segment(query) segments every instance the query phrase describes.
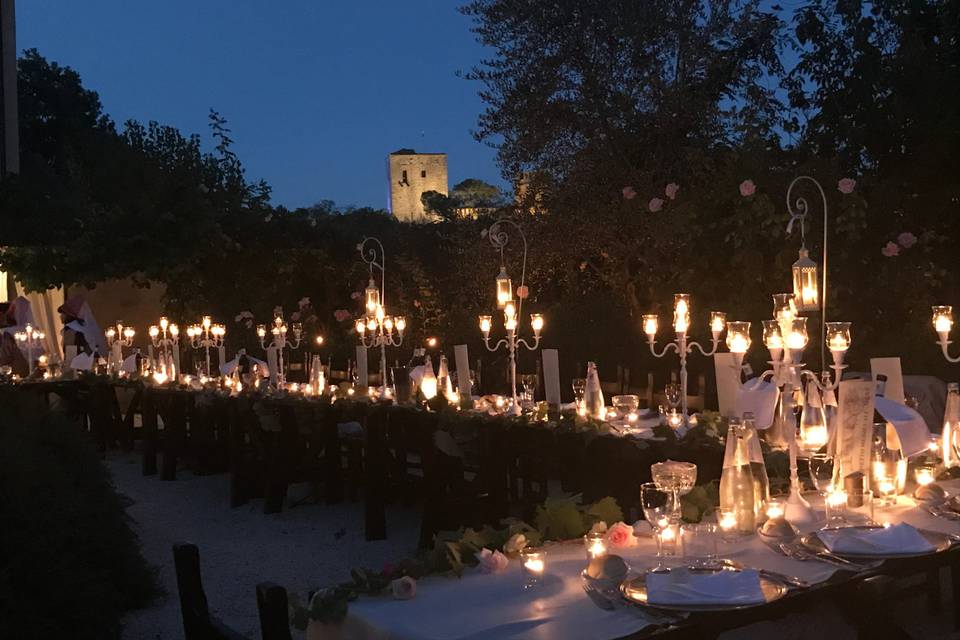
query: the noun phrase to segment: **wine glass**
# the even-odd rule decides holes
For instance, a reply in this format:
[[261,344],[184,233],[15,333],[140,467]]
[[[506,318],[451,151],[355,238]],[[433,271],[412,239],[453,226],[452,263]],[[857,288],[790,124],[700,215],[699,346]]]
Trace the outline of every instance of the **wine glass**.
[[572,381],[572,388],[573,388],[575,404],[579,407],[582,403],[584,397],[586,385],[586,378],[574,378]]
[[815,453],[810,456],[808,461],[810,478],[819,494],[826,495],[832,485],[834,469],[834,457],[825,453]]
[[538,378],[536,374],[522,374],[520,377],[522,385],[524,389],[524,400],[531,402],[533,402]]
[[616,395],[612,397],[612,405],[617,410],[621,417],[627,416],[629,414],[637,411],[639,407],[639,396],[630,394],[624,395]]
[[655,482],[650,482],[641,484],[640,491],[641,505],[645,518],[650,525],[657,543],[657,557],[658,561],[657,568],[662,567],[662,543],[660,533],[663,527],[669,525],[672,508],[671,503],[671,495]]
[[682,392],[680,385],[676,383],[670,383],[665,386],[664,394],[667,402],[671,409],[671,412],[675,413],[678,407],[680,406],[682,398],[681,396]]

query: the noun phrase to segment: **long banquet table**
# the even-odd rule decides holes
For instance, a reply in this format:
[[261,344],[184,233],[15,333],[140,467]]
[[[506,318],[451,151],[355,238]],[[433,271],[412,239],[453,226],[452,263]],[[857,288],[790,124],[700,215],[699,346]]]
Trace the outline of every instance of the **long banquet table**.
[[[793,589],[786,597],[773,603],[738,611],[692,614],[678,623],[664,625],[630,604],[608,611],[596,607],[583,591],[580,571],[586,566],[583,545],[579,541],[547,545],[547,579],[542,587],[523,591],[520,563],[514,559],[502,574],[484,574],[474,568],[459,578],[448,576],[429,576],[420,580],[413,600],[394,600],[389,597],[362,597],[351,604],[343,638],[358,640],[444,640],[538,638],[557,640],[588,638],[604,639],[641,638],[652,636],[713,637],[726,630],[807,610],[829,600],[843,609],[863,605],[856,600],[857,590],[869,577],[922,575],[946,566],[952,569],[955,621],[960,614],[960,546],[928,557],[888,560],[875,569],[853,574],[818,561],[797,561],[778,554],[767,548],[755,535],[739,542],[720,542],[719,555],[754,568],[761,568],[796,577],[815,584],[808,589]],[[916,507],[911,497],[901,497],[897,506],[874,512],[877,523],[908,522],[915,527],[960,536],[960,522],[944,520]],[[635,571],[655,565],[655,546],[652,538],[639,536],[637,545],[617,551]],[[897,637],[893,619],[881,610],[855,612],[869,624],[883,628],[884,637]],[[960,491],[960,480],[942,483],[952,495]]]

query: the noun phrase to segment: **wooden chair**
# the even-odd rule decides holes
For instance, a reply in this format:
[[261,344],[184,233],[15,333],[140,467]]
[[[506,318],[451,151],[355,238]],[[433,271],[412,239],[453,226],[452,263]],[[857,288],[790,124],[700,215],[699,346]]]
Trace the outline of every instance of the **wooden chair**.
[[652,372],[648,372],[645,377],[646,386],[634,386],[633,382],[640,382],[644,374],[638,374],[633,377],[629,368],[624,368],[624,394],[633,394],[639,396],[641,408],[654,408],[654,377]]
[[261,632],[261,640],[292,640],[289,621],[287,592],[283,587],[269,582],[257,584],[256,592]]
[[244,636],[233,630],[217,619],[210,615],[206,596],[202,584],[198,547],[189,543],[173,544],[173,551],[178,590],[184,627],[184,640],[247,640]]
[[619,395],[623,393],[624,386],[623,382],[624,378],[624,368],[621,366],[617,366],[617,381],[605,382],[602,379],[600,383],[601,391],[603,392],[605,400],[608,401],[614,395]]

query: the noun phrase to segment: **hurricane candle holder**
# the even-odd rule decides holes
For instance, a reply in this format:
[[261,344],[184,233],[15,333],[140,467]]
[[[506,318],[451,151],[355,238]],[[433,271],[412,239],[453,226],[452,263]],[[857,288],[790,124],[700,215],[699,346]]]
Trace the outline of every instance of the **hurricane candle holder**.
[[[532,344],[518,336],[519,326],[523,302],[528,296],[528,290],[525,284],[525,274],[527,255],[527,241],[521,227],[511,219],[500,219],[487,230],[487,236],[494,248],[500,251],[501,269],[496,279],[496,296],[498,308],[503,310],[506,336],[490,346],[490,334],[492,327],[492,315],[481,315],[478,319],[485,346],[489,352],[495,352],[502,347],[506,347],[509,357],[509,368],[512,404],[507,412],[513,415],[521,415],[521,408],[517,392],[516,353],[520,346],[532,352],[538,348],[545,319],[541,314],[535,313],[530,315],[530,325],[534,335]],[[523,257],[520,286],[517,290],[518,303],[513,300],[512,282],[507,274],[504,258],[504,251],[509,241],[509,236],[503,225],[512,225],[519,234],[523,243]]]
[[940,345],[943,356],[948,362],[953,363],[960,362],[960,356],[952,357],[949,353],[949,345],[953,343],[949,339],[952,328],[953,320],[952,306],[944,305],[932,307],[932,320],[933,326],[938,336],[938,344]]
[[[407,320],[402,316],[393,317],[387,315],[385,299],[385,251],[379,239],[372,237],[365,237],[357,246],[363,261],[369,266],[369,281],[365,293],[365,317],[357,320],[355,326],[362,346],[367,349],[380,348],[380,363],[381,379],[380,398],[388,398],[386,347],[401,347]],[[377,287],[374,276],[374,268],[380,271],[381,287]],[[361,381],[361,388],[366,387],[366,381]]]
[[122,321],[117,321],[114,326],[108,327],[105,333],[108,348],[110,351],[110,363],[113,368],[118,371],[121,369],[123,361],[123,355],[122,351],[123,347],[131,347],[133,343],[133,339],[135,335],[135,330],[131,327],[127,327],[123,325]]
[[[150,349],[150,357],[155,375],[155,380],[161,381],[175,380],[179,369],[179,329],[177,324],[169,322],[168,317],[161,317],[158,325],[149,326],[148,334],[151,340]],[[155,362],[154,349],[159,349],[161,362],[158,367]]]

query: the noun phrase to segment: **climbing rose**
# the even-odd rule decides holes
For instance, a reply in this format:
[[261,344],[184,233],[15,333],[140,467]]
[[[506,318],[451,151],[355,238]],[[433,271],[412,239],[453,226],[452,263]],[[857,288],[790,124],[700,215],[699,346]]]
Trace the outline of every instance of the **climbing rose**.
[[855,179],[849,178],[843,178],[838,181],[838,185],[837,187],[840,192],[844,194],[848,194],[852,193],[855,187],[856,183]]
[[907,249],[915,245],[918,240],[914,234],[910,232],[901,232],[897,238],[897,242],[902,248]]
[[679,184],[673,183],[669,183],[665,189],[665,195],[671,200],[675,200],[680,188]]
[[622,194],[624,199],[628,200],[632,200],[637,194],[635,190],[632,186],[625,186],[622,190]]
[[748,197],[754,195],[756,191],[756,185],[752,180],[748,179],[740,183],[739,188],[740,195],[744,197]]
[[662,208],[665,203],[664,199],[658,198],[654,198],[649,201],[648,207],[650,212],[659,212]]
[[345,309],[339,309],[334,312],[334,316],[337,322],[343,322],[350,319],[351,315],[349,311]]
[[895,242],[889,241],[881,251],[882,254],[886,257],[894,257],[899,255],[900,248]]

